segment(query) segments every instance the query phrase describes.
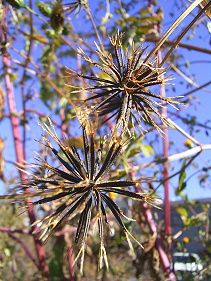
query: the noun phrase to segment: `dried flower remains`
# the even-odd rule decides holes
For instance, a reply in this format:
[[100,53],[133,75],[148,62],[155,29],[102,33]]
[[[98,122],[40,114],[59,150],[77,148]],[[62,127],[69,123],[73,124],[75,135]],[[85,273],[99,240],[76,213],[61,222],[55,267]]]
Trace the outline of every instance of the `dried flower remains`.
[[132,251],[131,238],[141,245],[126,228],[123,219],[127,219],[131,220],[124,215],[109,194],[111,193],[146,202],[153,205],[156,200],[151,194],[143,193],[136,193],[131,191],[130,187],[134,186],[137,182],[129,180],[109,180],[109,171],[120,153],[123,147],[122,141],[116,139],[111,141],[101,138],[98,146],[96,143],[95,132],[90,123],[87,125],[82,125],[83,137],[83,150],[80,151],[74,147],[69,145],[58,138],[52,125],[43,124],[43,128],[48,135],[55,141],[60,150],[54,148],[48,138],[45,137],[45,146],[47,146],[58,160],[60,166],[54,167],[42,158],[35,167],[42,171],[43,176],[40,176],[36,173],[32,174],[29,180],[22,186],[32,188],[32,194],[21,194],[1,196],[0,199],[16,199],[30,197],[40,197],[37,201],[33,201],[34,205],[57,202],[56,208],[48,215],[36,223],[40,230],[40,237],[44,243],[63,223],[71,222],[75,218],[74,222],[77,226],[75,237],[75,243],[80,243],[80,249],[75,261],[81,256],[81,271],[82,271],[87,238],[90,226],[92,220],[97,221],[100,241],[99,260],[99,268],[103,267],[103,261],[108,266],[104,241],[104,229],[105,225],[109,225],[107,213],[111,212],[119,225],[123,230],[127,238],[129,245]]
[[82,7],[83,6],[87,6],[87,0],[76,0],[78,1],[73,1],[69,3],[63,5],[66,7],[64,7],[64,11],[70,13],[75,12],[75,14],[79,13]]
[[156,85],[165,84],[169,78],[164,78],[166,69],[162,67],[158,67],[158,63],[156,57],[145,63],[144,58],[145,49],[132,46],[130,50],[123,48],[122,36],[119,32],[114,36],[110,38],[112,47],[112,53],[107,52],[96,44],[97,48],[96,54],[100,58],[98,63],[84,53],[81,49],[79,51],[82,57],[89,63],[100,70],[100,75],[95,74],[91,75],[86,75],[77,73],[72,70],[68,71],[70,75],[76,75],[87,80],[89,84],[88,87],[81,88],[73,85],[68,85],[73,88],[79,88],[72,92],[82,92],[87,91],[91,95],[84,101],[93,101],[93,110],[98,112],[99,116],[106,116],[107,119],[115,118],[116,122],[116,128],[122,128],[124,132],[128,127],[129,122],[132,121],[143,129],[143,121],[155,127],[160,130],[159,126],[155,119],[157,115],[164,124],[168,125],[166,118],[160,113],[159,108],[168,104],[173,105],[179,104],[175,97],[163,97],[159,94],[153,92],[151,88]]

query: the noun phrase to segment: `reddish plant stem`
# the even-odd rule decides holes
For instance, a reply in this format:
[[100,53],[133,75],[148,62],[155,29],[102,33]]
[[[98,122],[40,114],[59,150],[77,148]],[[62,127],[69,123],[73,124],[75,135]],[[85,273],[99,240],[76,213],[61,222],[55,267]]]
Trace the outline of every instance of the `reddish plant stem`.
[[[176,278],[173,272],[172,272],[169,259],[166,253],[163,248],[162,244],[161,239],[157,236],[155,244],[155,248],[156,248],[159,254],[160,260],[164,271],[168,277],[168,279],[166,280],[172,281],[176,281]],[[157,235],[157,232],[158,228],[156,223],[153,218],[152,213],[147,203],[142,204],[141,202],[140,204],[141,209],[142,207],[143,214],[151,232]],[[142,192],[140,185],[136,185],[135,190],[137,192]],[[136,177],[132,176],[132,180],[133,179]]]
[[75,281],[74,274],[73,263],[74,265],[74,254],[72,246],[72,243],[70,238],[68,238],[67,240],[66,238],[67,248],[67,258],[68,262],[69,276],[69,281]]
[[39,265],[36,259],[31,252],[28,247],[23,240],[22,240],[18,237],[16,236],[12,233],[9,232],[7,233],[9,237],[10,237],[15,241],[20,244],[27,256],[28,256],[38,269],[39,269]]
[[31,235],[31,232],[27,231],[29,230],[21,229],[16,229],[8,227],[0,227],[0,232],[7,233],[17,233]]
[[[168,280],[171,281],[176,281],[176,278],[174,274],[171,270],[169,259],[167,255],[162,246],[161,240],[158,236],[155,243],[155,246],[159,254],[162,265],[165,272],[168,276]],[[144,216],[152,233],[152,234],[157,233],[157,226],[156,222],[155,222],[151,211],[146,203],[144,203],[143,206]]]
[[[163,164],[163,168],[164,188],[164,210],[165,230],[165,234],[168,236],[172,235],[171,234],[171,211],[169,195],[169,163],[170,162],[166,161]],[[163,141],[163,154],[164,158],[168,159],[169,153],[169,136],[168,129],[166,126],[163,130],[164,134]],[[162,97],[166,97],[165,87],[166,86],[162,84],[160,88],[160,94]],[[165,104],[162,108],[162,114],[164,118],[167,118],[167,110]],[[161,50],[159,50],[158,53],[158,63],[162,62],[162,57]]]
[[[18,119],[15,115],[16,111],[16,107],[14,91],[13,85],[10,78],[11,73],[12,75],[10,58],[5,47],[2,51],[2,58],[4,73],[5,87],[7,96],[8,106],[11,124],[14,143],[14,148],[16,156],[16,161],[23,167],[25,163],[24,150],[23,144],[21,140],[21,132]],[[48,277],[48,268],[45,257],[45,251],[44,247],[39,239],[37,235],[33,235],[38,262],[39,266],[39,270],[42,272],[43,276]],[[34,212],[33,207],[30,200],[26,200],[28,215],[32,225],[36,220]],[[5,7],[4,12],[3,21],[1,33],[1,38],[3,42],[7,43],[6,20],[6,12]],[[19,173],[21,181],[26,181],[27,179],[26,175],[23,171],[19,170]],[[33,226],[31,231],[35,230],[35,226]],[[30,192],[27,189],[26,192]]]
[[67,138],[69,134],[68,125],[66,120],[66,116],[65,109],[63,108],[60,109],[60,112],[61,122],[62,120],[61,125],[62,137],[67,136]]
[[[24,69],[22,78],[20,82],[21,95],[22,99],[23,117],[23,129],[22,140],[23,144],[24,158],[26,158],[26,120],[26,103],[27,101],[25,93],[25,84],[27,76],[27,68],[30,61],[30,56],[32,51],[33,41],[33,14],[29,12],[29,16],[30,34],[28,50],[24,64]],[[32,0],[29,0],[29,3],[30,9],[33,9],[32,4]]]

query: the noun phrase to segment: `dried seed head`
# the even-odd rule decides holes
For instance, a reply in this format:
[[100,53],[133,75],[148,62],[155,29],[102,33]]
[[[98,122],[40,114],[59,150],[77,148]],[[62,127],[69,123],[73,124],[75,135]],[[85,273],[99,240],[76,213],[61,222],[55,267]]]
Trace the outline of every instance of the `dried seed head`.
[[88,4],[87,0],[75,0],[77,1],[73,1],[67,4],[64,4],[64,11],[67,12],[71,13],[74,12],[75,14],[79,13],[82,7],[86,8],[88,5]]
[[96,219],[98,223],[98,229],[100,240],[100,251],[99,266],[102,267],[103,260],[107,266],[107,260],[104,242],[104,228],[108,221],[107,214],[109,210],[125,233],[130,247],[132,247],[129,236],[141,246],[141,245],[132,235],[127,229],[123,221],[126,217],[109,195],[110,193],[115,194],[133,199],[151,203],[149,194],[141,194],[130,191],[130,187],[135,185],[136,181],[126,180],[112,180],[108,179],[108,173],[117,158],[121,152],[123,145],[122,141],[117,139],[113,140],[102,138],[97,145],[95,138],[95,129],[90,129],[91,123],[88,128],[82,124],[83,136],[83,150],[79,150],[65,142],[60,141],[54,129],[52,124],[49,119],[50,124],[43,124],[42,127],[47,134],[57,145],[59,149],[55,149],[48,138],[45,138],[45,145],[58,160],[59,166],[53,165],[49,163],[44,159],[40,160],[36,165],[36,169],[29,180],[24,184],[24,188],[31,188],[33,192],[29,194],[20,194],[4,196],[0,196],[0,199],[23,199],[27,197],[39,197],[37,201],[33,201],[34,205],[54,203],[54,207],[50,214],[37,222],[40,229],[40,237],[44,242],[65,222],[73,220],[77,221],[77,228],[75,236],[75,244],[80,242],[81,247],[76,260],[81,256],[81,263],[83,263],[87,239],[92,218]]
[[[123,131],[127,130],[129,121],[134,121],[142,127],[142,121],[144,121],[155,127],[159,130],[155,117],[159,117],[164,124],[168,124],[167,120],[163,117],[159,111],[159,108],[168,104],[172,105],[180,103],[173,97],[162,97],[160,94],[154,93],[152,87],[158,85],[164,84],[170,79],[163,77],[167,69],[158,67],[157,57],[152,58],[149,62],[145,63],[143,58],[145,50],[143,47],[135,48],[133,45],[130,50],[123,48],[122,41],[122,34],[118,33],[110,38],[113,52],[109,53],[96,44],[97,50],[96,52],[99,58],[100,62],[96,62],[89,57],[81,50],[80,51],[81,56],[90,64],[99,68],[101,72],[100,78],[97,74],[91,76],[74,73],[78,76],[88,80],[90,85],[88,87],[81,89],[80,88],[74,92],[86,91],[90,92],[90,97],[85,100],[95,102],[93,110],[98,112],[100,116],[108,116],[116,119],[116,127],[122,127]],[[103,72],[105,77],[102,77]]]

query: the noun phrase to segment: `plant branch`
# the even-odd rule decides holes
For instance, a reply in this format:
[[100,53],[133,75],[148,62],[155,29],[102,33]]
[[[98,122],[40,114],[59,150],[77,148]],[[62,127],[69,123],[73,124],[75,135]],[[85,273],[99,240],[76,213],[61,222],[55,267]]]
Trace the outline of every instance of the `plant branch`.
[[[27,53],[23,68],[24,68],[22,78],[20,82],[21,94],[22,99],[23,117],[23,146],[24,158],[26,157],[26,153],[25,149],[26,145],[26,102],[25,89],[25,85],[27,74],[27,68],[30,61],[30,56],[32,51],[33,41],[33,14],[31,13],[29,13],[29,19],[30,31],[29,44]],[[29,3],[30,8],[32,11],[32,0],[30,0]]]
[[206,82],[207,83],[200,85],[202,86],[199,86],[196,88],[187,92],[182,95],[184,97],[188,96],[200,90],[205,87],[209,86],[211,83],[211,81],[210,81]]
[[[145,202],[144,204],[140,203],[140,207],[142,208],[143,212],[143,214],[151,232],[157,236],[155,244],[155,246],[159,254],[160,259],[165,273],[167,274],[168,278],[169,281],[176,281],[176,278],[174,274],[171,269],[170,262],[168,257],[162,246],[162,244],[161,240],[157,235],[157,230],[158,228],[156,223],[153,218],[152,213],[148,205]],[[137,192],[142,192],[140,185],[136,185],[135,190]],[[131,177],[134,181],[134,173],[131,173]]]
[[[178,18],[170,27],[162,37],[155,47],[151,50],[151,51],[147,56],[144,61],[144,63],[147,63],[150,58],[157,53],[157,52],[169,37],[174,31],[181,23],[192,11],[195,8],[204,0],[195,0]],[[188,25],[190,29],[191,26]],[[177,44],[179,43],[178,41]],[[175,46],[174,47],[175,49]]]
[[196,154],[201,152],[205,150],[211,150],[211,144],[202,144],[187,150],[186,151],[171,155],[167,158],[164,157],[154,161],[147,163],[142,164],[141,167],[137,167],[137,170],[141,168],[142,169],[148,167],[154,167],[155,165],[164,163],[166,161],[172,162],[178,160],[192,157],[193,156]]
[[19,244],[20,244],[26,254],[29,258],[35,265],[38,269],[40,269],[39,265],[37,261],[31,252],[28,247],[23,240],[13,234],[14,233],[9,232],[7,233],[9,237],[10,237]]
[[[168,180],[178,175],[182,172],[182,170],[186,169],[194,160],[196,158],[197,158],[200,153],[199,151],[198,153],[193,156],[188,162],[188,163],[185,164],[184,167],[183,167],[173,174],[168,177]],[[155,192],[157,191],[159,187],[163,184],[163,181],[164,183],[166,179],[162,179],[164,180],[160,180],[160,184],[155,188]],[[187,183],[187,180],[186,181]]]
[[193,137],[185,131],[178,125],[173,121],[169,118],[167,118],[167,120],[169,124],[183,135],[189,139],[194,143],[197,145],[200,145],[199,141],[198,141]]
[[[210,7],[211,3],[210,1],[204,8],[200,10],[200,11],[194,18],[191,22],[181,33],[175,41],[174,44],[169,50],[165,56],[160,64],[160,68],[162,66],[169,57],[174,50],[177,46],[178,44],[185,35],[189,30],[202,15],[209,7]],[[195,1],[192,5],[196,2],[198,1]],[[201,0],[200,2],[202,2]]]
[[[169,163],[170,162],[166,161],[163,164],[163,176],[164,180],[163,184],[164,188],[164,212],[165,230],[165,234],[168,236],[172,235],[171,234],[171,209],[169,195]],[[162,140],[163,146],[163,156],[168,159],[169,153],[169,137],[168,128],[163,128],[164,136]],[[165,99],[166,96],[165,85],[162,84],[160,87],[160,95]],[[167,109],[163,101],[164,105],[161,110],[162,114],[166,119],[167,117]],[[162,54],[160,49],[158,52],[158,63],[159,65],[162,60]]]
[[[5,86],[7,97],[9,111],[13,137],[14,143],[14,148],[16,156],[16,160],[19,164],[24,166],[25,162],[23,144],[21,140],[21,132],[18,119],[14,113],[16,113],[16,106],[14,90],[13,85],[10,78],[12,72],[11,68],[10,57],[5,47],[2,53],[2,58],[4,73]],[[45,251],[43,246],[41,242],[36,235],[33,236],[37,255],[39,262],[39,268],[44,276],[48,276],[48,267],[45,260]],[[27,207],[29,219],[32,225],[36,220],[34,212],[33,207],[30,200],[26,200]],[[4,8],[4,16],[5,22],[4,31],[2,35],[3,42],[7,42],[6,18],[6,12]],[[19,170],[19,174],[22,181],[26,181],[26,175],[23,171]],[[26,192],[30,192],[27,189]]]
[[18,229],[7,227],[0,227],[0,232],[9,233],[17,233],[31,235],[31,232],[27,231],[29,230],[22,229]]
[[87,5],[89,4],[85,5],[85,10],[87,15],[90,20],[94,30],[99,43],[101,48],[104,49],[104,47],[101,39],[97,28],[94,20],[89,6]]
[[[186,124],[188,125],[192,125],[191,124],[189,121],[188,117],[185,117],[181,116],[178,114],[174,112],[169,112],[170,114],[171,115],[176,117]],[[201,127],[208,130],[211,130],[211,127],[207,125],[197,122],[194,121],[194,125],[199,126],[197,127]],[[187,133],[186,131],[185,133]]]
[[[177,45],[179,47],[184,48],[186,49],[195,51],[208,54],[211,54],[211,50],[209,49],[204,48],[197,46],[184,43],[179,42]],[[145,41],[153,42],[157,43],[158,42],[162,39],[161,38],[151,37],[146,37]],[[166,41],[165,40],[164,45],[169,46],[175,46],[175,41]]]

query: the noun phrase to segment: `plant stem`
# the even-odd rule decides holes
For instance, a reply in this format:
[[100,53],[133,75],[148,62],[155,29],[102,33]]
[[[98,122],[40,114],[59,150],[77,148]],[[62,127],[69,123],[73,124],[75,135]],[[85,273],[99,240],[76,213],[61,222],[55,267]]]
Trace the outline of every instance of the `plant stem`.
[[[192,11],[195,8],[204,0],[195,0],[179,17],[169,28],[156,45],[150,52],[147,56],[144,61],[144,63],[147,63],[152,56],[154,56],[166,41],[169,37],[174,31],[181,23]],[[188,25],[188,30],[185,32],[187,32],[192,25]],[[160,63],[164,64],[163,63],[166,58],[166,56],[163,61]],[[207,8],[206,6],[205,10]],[[176,42],[179,43],[179,42],[180,41]],[[175,45],[174,48],[176,47]]]
[[[211,50],[209,49],[204,48],[197,46],[184,43],[179,42],[177,45],[178,46],[181,48],[184,48],[190,50],[197,51],[202,53],[211,54]],[[146,37],[145,41],[148,42],[156,42],[156,43],[160,41],[161,39],[162,38]],[[164,42],[164,45],[169,46],[175,46],[175,41],[169,41],[169,40]]]
[[36,259],[31,252],[28,247],[23,240],[13,234],[14,233],[9,232],[7,233],[9,237],[10,237],[15,241],[20,244],[26,254],[31,260],[38,269],[39,269],[39,264],[38,264]]
[[184,97],[188,96],[200,90],[205,87],[209,86],[211,83],[211,81],[209,81],[204,84],[194,89],[187,92],[182,95]]
[[[25,149],[26,145],[26,104],[27,101],[25,93],[25,84],[27,76],[27,68],[30,61],[30,56],[32,51],[33,41],[33,14],[31,13],[29,13],[29,17],[30,33],[28,50],[24,64],[24,69],[21,81],[20,80],[21,96],[22,100],[23,116],[22,114],[23,120],[23,132],[22,143],[23,141],[22,147],[23,145],[24,158],[26,158],[26,153]],[[32,0],[29,1],[30,8],[32,11]]]
[[[176,278],[174,274],[171,270],[169,259],[167,255],[162,246],[161,240],[158,236],[155,243],[155,246],[159,254],[162,265],[165,273],[167,274],[168,278],[169,281],[176,281]],[[146,203],[144,204],[143,205],[143,213],[146,220],[150,229],[153,234],[157,232],[157,225],[153,218],[151,210],[148,207]]]
[[[11,72],[10,61],[8,54],[4,52],[2,57],[4,70],[5,74],[4,78],[5,80],[5,86],[7,95],[8,105],[13,136],[15,153],[16,155],[16,159],[19,164],[24,166],[25,162],[23,145],[21,140],[21,136],[19,124],[19,120],[18,119],[14,114],[16,112],[16,108],[14,92],[13,86],[10,77]],[[39,262],[39,268],[42,272],[44,276],[48,276],[48,267],[45,260],[45,251],[44,247],[41,242],[36,235],[33,235],[36,251]],[[32,200],[26,200],[28,214],[30,221],[32,225],[36,220],[32,204],[30,204]],[[26,181],[26,175],[23,171],[19,170],[19,174],[22,181]],[[27,189],[26,192],[30,192]]]
[[[169,195],[169,162],[166,160],[163,164],[164,191],[164,212],[165,230],[165,234],[168,236],[172,235],[171,234],[171,211]],[[169,153],[169,137],[168,128],[164,128],[163,130],[164,134],[163,141],[162,139],[163,145],[163,156],[168,159]],[[162,84],[160,87],[160,94],[164,99],[166,96],[165,85]],[[165,105],[162,108],[162,114],[164,118],[167,118],[167,109]],[[161,50],[159,50],[158,53],[158,65],[162,61],[162,57]]]
[[133,169],[135,172],[135,170],[139,170],[148,167],[153,167],[158,164],[161,164],[167,161],[171,162],[174,161],[187,158],[193,157],[194,155],[199,153],[205,150],[211,150],[211,144],[201,144],[195,147],[182,152],[171,155],[167,158],[164,157],[154,161],[140,165],[137,169]]
[[191,140],[194,144],[199,145],[200,145],[199,141],[198,141],[184,130],[182,128],[169,118],[167,118],[169,124],[172,125],[173,129],[174,128],[187,138]]
[[74,254],[72,244],[71,238],[69,236],[66,240],[67,246],[67,257],[68,261],[69,277],[69,281],[75,281],[74,274],[74,270],[73,266],[74,262]]
[[89,6],[88,3],[85,7],[85,10],[87,15],[90,20],[94,30],[99,43],[101,48],[104,49],[104,47],[99,33],[94,20]]
[[[13,85],[11,81],[10,76],[12,74],[11,67],[11,63],[9,55],[5,47],[2,51],[2,58],[4,73],[5,86],[7,97],[8,106],[13,137],[14,143],[14,148],[16,156],[16,160],[20,165],[24,166],[25,163],[24,150],[23,144],[21,140],[21,131],[19,123],[19,120],[14,113],[16,113],[16,107],[14,90]],[[44,246],[37,236],[38,235],[33,235],[38,262],[40,271],[42,272],[43,276],[48,277],[48,267],[46,263]],[[36,219],[32,204],[31,205],[31,200],[26,200],[27,210],[31,225],[36,221]],[[2,42],[7,42],[7,37],[6,14],[6,8],[4,8],[4,13],[3,17],[4,23],[2,27],[1,38]],[[26,181],[27,179],[26,175],[23,171],[19,170],[19,173],[21,181]],[[32,231],[36,228],[34,227],[36,226],[32,227]],[[29,192],[27,189],[25,192]]]
[[31,232],[27,231],[29,230],[22,229],[18,229],[7,227],[0,227],[0,232],[7,233],[17,233],[31,235]]
[[[165,273],[167,274],[168,278],[167,280],[172,281],[176,281],[176,278],[170,267],[170,262],[168,257],[162,246],[161,239],[157,236],[155,244],[155,246],[159,254],[162,265]],[[141,206],[143,213],[143,214],[151,232],[157,235],[157,232],[158,228],[156,223],[153,218],[152,213],[147,203],[141,204]],[[142,192],[140,185],[136,185],[135,190],[137,192]],[[134,181],[134,173],[131,173],[131,177]]]
[[181,33],[175,41],[174,44],[169,50],[165,56],[162,61],[161,61],[159,66],[161,67],[169,57],[174,50],[177,46],[178,44],[185,35],[189,30],[202,15],[211,5],[211,2],[210,2],[202,9],[201,10],[194,18],[191,22]]

